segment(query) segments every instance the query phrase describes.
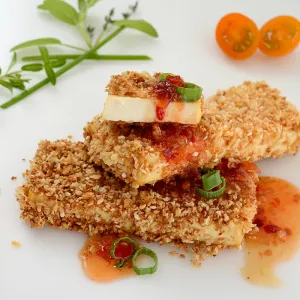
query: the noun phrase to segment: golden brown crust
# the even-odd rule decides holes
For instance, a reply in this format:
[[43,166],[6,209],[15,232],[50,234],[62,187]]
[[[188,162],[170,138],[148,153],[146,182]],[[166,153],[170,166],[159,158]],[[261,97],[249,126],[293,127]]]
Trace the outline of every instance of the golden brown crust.
[[[204,241],[208,244],[214,243],[239,245],[244,234],[252,229],[252,220],[256,212],[256,183],[258,179],[256,172],[243,165],[229,170],[225,165],[220,169],[227,181],[226,191],[221,198],[208,200],[195,195],[193,185],[195,180],[174,180],[163,186],[146,187],[136,190],[103,170],[88,163],[88,157],[83,143],[75,143],[65,140],[60,140],[55,142],[44,141],[40,143],[39,148],[29,170],[24,173],[26,179],[25,184],[18,189],[17,197],[22,211],[21,218],[30,222],[33,227],[42,227],[46,224],[52,226],[94,234],[104,232],[109,233],[113,232],[118,233],[128,231],[150,241],[170,242],[179,240],[186,243],[191,243],[197,240]],[[237,241],[230,240],[230,232],[239,234]],[[210,232],[214,232],[216,236],[207,236]],[[206,230],[212,226],[212,231]]]
[[231,162],[248,161],[256,161],[263,158],[274,157],[280,157],[286,154],[293,154],[300,148],[300,114],[295,105],[289,102],[281,95],[279,90],[270,88],[267,83],[263,81],[254,83],[247,81],[240,86],[231,88],[226,91],[220,91],[206,102],[204,109],[205,116],[201,121],[201,126],[207,132],[208,142],[212,145],[210,150],[212,157],[209,165],[217,164],[221,159],[226,158]]
[[[155,143],[151,140],[143,137],[144,131],[161,132],[165,126],[180,126],[183,128],[190,128],[194,126],[160,124],[156,123],[131,125],[118,123],[107,121],[103,121],[100,116],[96,116],[92,122],[88,123],[84,130],[85,141],[88,147],[89,161],[97,165],[101,165],[106,169],[113,172],[116,176],[135,187],[142,186],[146,183],[154,183],[162,178],[166,179],[182,173],[188,168],[196,167],[207,162],[208,157],[205,153],[198,155],[202,150],[206,148],[206,142],[203,135],[200,131],[198,141],[194,143],[183,140],[179,150],[180,154],[180,159],[168,159],[165,154],[166,150],[166,144]],[[177,149],[174,146],[171,150],[176,153]],[[162,137],[163,142],[168,138]],[[139,136],[137,131],[140,132]]]
[[128,71],[118,75],[113,75],[109,83],[106,87],[106,91],[107,91],[109,95],[122,96],[144,98],[153,98],[152,89],[158,82],[158,76],[153,76],[146,72],[141,73],[132,71]]
[[[168,161],[163,154],[162,147],[141,134],[126,135],[126,125],[119,126],[111,122],[102,122],[101,116],[97,116],[85,127],[84,134],[90,157],[90,161],[103,166],[133,186],[140,186],[146,183],[153,183],[161,179],[166,179],[177,174],[181,174],[188,168],[208,166],[215,166],[224,158],[228,159],[230,163],[245,161],[255,161],[269,157],[279,157],[285,154],[294,154],[300,146],[300,115],[295,106],[282,97],[277,89],[272,89],[264,82],[253,83],[248,81],[237,87],[233,87],[226,91],[220,91],[214,96],[207,100],[204,106],[204,114],[198,127],[203,137],[204,148],[200,152],[198,143],[188,143],[186,147],[188,155],[180,160]],[[163,125],[156,124],[158,128]]]

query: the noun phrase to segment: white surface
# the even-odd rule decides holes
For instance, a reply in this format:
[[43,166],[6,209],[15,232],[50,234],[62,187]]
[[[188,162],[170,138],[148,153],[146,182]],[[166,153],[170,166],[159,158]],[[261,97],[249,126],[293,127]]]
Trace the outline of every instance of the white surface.
[[[160,249],[158,245],[151,245],[158,253],[160,264],[158,272],[153,276],[135,277],[110,284],[97,284],[86,279],[81,269],[77,254],[85,239],[85,235],[50,229],[34,230],[17,218],[20,212],[14,196],[16,186],[22,183],[21,174],[28,165],[28,160],[33,156],[39,140],[63,138],[71,134],[76,139],[82,139],[82,127],[97,113],[101,111],[105,97],[104,87],[112,73],[117,73],[127,69],[170,72],[182,75],[186,80],[200,84],[204,89],[205,96],[210,95],[218,88],[227,88],[243,81],[265,79],[273,86],[278,88],[300,108],[299,90],[300,74],[300,50],[287,57],[279,59],[269,59],[259,54],[244,62],[231,61],[222,55],[214,40],[214,28],[221,16],[232,11],[245,13],[260,25],[267,20],[277,15],[290,14],[300,19],[300,0],[263,0],[210,1],[191,0],[181,1],[143,0],[136,18],[143,18],[153,23],[159,32],[160,38],[155,40],[136,32],[125,31],[100,52],[105,53],[132,53],[147,54],[153,57],[152,62],[86,62],[60,78],[56,87],[48,86],[12,108],[0,112],[0,274],[0,300],[17,299],[106,299],[233,299],[269,299],[298,298],[300,263],[299,255],[289,262],[280,266],[277,271],[285,282],[285,286],[277,290],[253,286],[245,282],[239,274],[239,269],[243,264],[243,252],[229,251],[206,261],[200,270],[193,268],[188,261],[169,256],[167,246]],[[34,38],[46,36],[58,37],[67,42],[80,45],[78,34],[71,27],[53,20],[35,9],[40,0],[12,0],[1,1],[0,20],[1,46],[0,51],[1,67],[9,61],[8,50],[17,43]],[[300,155],[277,160],[270,160],[260,163],[265,174],[283,177],[300,186]],[[129,2],[124,0],[114,1],[105,0],[93,9],[91,19],[95,25],[101,25],[99,15],[103,16],[115,5],[121,12]],[[13,248],[10,243],[13,239],[22,242],[22,248]],[[0,97],[9,97],[5,90],[0,89]],[[16,182],[9,180],[13,175],[19,177]]]
[[[157,102],[152,99],[128,97],[109,95],[105,102],[102,116],[104,120],[134,122],[159,122],[156,113],[156,108]],[[196,124],[200,121],[202,113],[202,106],[201,101],[191,102],[185,102],[181,101],[179,102],[171,102],[167,107],[162,122],[173,122],[185,124]]]

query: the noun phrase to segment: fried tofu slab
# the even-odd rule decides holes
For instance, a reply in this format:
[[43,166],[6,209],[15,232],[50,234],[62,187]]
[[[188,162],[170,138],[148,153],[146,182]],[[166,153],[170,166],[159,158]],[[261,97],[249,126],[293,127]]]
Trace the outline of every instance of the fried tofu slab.
[[189,170],[183,179],[178,177],[167,183],[162,181],[152,186],[147,185],[137,190],[101,168],[89,163],[86,146],[80,142],[75,143],[65,140],[59,140],[55,142],[41,141],[29,170],[24,173],[25,181],[23,185],[18,188],[17,197],[21,210],[21,218],[29,222],[32,227],[43,227],[47,225],[63,229],[73,230],[93,235],[99,233],[130,233],[149,241],[158,241],[162,243],[179,242],[189,243],[200,242],[230,246],[239,247],[245,233],[249,232],[253,227],[252,220],[256,212],[256,184],[258,180],[258,169],[254,164],[246,163],[236,165],[235,168],[228,168],[226,163],[221,163],[218,167],[226,180],[226,189],[221,197],[214,199],[207,199],[196,195],[195,188],[201,178],[198,170]]
[[264,82],[251,82],[247,81],[240,85],[218,93],[207,100],[204,105],[204,113],[199,124],[195,126],[170,123],[152,123],[148,124],[142,123],[135,124],[104,121],[100,115],[96,116],[92,122],[88,123],[84,130],[85,140],[90,158],[90,162],[100,165],[112,172],[118,177],[135,187],[152,184],[160,180],[165,180],[177,174],[182,174],[188,169],[194,168],[211,167],[218,165],[223,158],[227,159],[230,164],[246,161],[251,162],[270,157],[276,158],[288,154],[294,154],[300,147],[300,114],[294,105],[286,100],[277,89],[273,89]]

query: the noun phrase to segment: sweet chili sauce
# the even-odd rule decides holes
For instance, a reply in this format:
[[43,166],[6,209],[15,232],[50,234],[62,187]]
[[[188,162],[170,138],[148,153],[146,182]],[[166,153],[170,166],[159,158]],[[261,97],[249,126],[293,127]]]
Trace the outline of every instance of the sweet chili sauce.
[[[108,282],[119,279],[135,274],[131,265],[131,263],[121,268],[116,268],[115,265],[118,261],[114,259],[110,256],[110,248],[112,244],[118,237],[117,235],[95,235],[90,237],[89,237],[84,246],[79,253],[79,256],[84,272],[89,279],[99,282]],[[123,257],[125,261],[129,257],[130,257],[134,250],[132,245],[130,243],[122,242],[117,245],[115,249],[115,253],[117,257]]]
[[158,99],[158,100],[156,104],[156,115],[158,120],[161,121],[163,120],[165,116],[166,110],[170,102],[177,101],[182,101],[182,97],[181,96],[177,91],[175,86],[184,87],[184,83],[183,79],[179,76],[176,76],[168,75],[164,81],[159,81],[153,88],[153,92],[156,99]]
[[187,161],[191,159],[191,155],[194,159],[198,159],[197,158],[194,153],[200,154],[205,148],[205,132],[201,131],[203,130],[197,126],[185,125],[173,123],[158,123],[154,124],[149,124],[142,126],[132,126],[131,131],[134,135],[139,136],[146,139],[151,140],[154,145],[159,145],[164,156],[168,161],[176,162],[183,161]]
[[255,284],[269,286],[277,286],[282,284],[281,280],[275,275],[275,268],[279,263],[291,259],[295,254],[299,246],[300,238],[300,189],[288,182],[282,179],[267,177],[261,177],[257,189],[258,209],[256,217],[253,219],[258,229],[245,236],[245,267],[241,270],[244,278],[250,282]]

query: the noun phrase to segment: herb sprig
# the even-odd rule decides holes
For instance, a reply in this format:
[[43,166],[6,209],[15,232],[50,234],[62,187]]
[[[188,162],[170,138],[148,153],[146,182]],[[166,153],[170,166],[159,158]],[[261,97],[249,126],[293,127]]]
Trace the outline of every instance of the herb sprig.
[[0,67],[0,85],[1,85],[6,88],[12,93],[14,88],[20,90],[25,90],[25,83],[29,83],[30,79],[26,79],[22,77],[21,70],[19,70],[11,72],[11,70],[15,65],[17,61],[17,55],[15,51],[14,53],[11,62],[5,74],[2,74],[2,70]]
[[[152,59],[148,56],[144,55],[101,55],[97,53],[98,50],[118,35],[126,28],[134,29],[153,37],[158,37],[157,32],[153,26],[144,20],[128,20],[136,12],[138,5],[137,1],[134,5],[129,6],[129,10],[122,14],[124,19],[114,19],[115,9],[111,9],[105,19],[102,31],[96,39],[94,39],[95,28],[86,24],[89,9],[101,0],[78,0],[78,10],[63,0],[44,0],[38,8],[47,12],[57,19],[69,25],[76,27],[87,45],[88,49],[83,48],[61,42],[60,40],[52,37],[41,38],[28,41],[17,45],[10,50],[14,52],[12,60],[6,73],[2,75],[1,67],[0,70],[0,85],[8,89],[12,92],[14,88],[22,91],[22,92],[0,106],[2,108],[7,108],[17,103],[49,83],[55,85],[58,77],[62,75],[80,63],[85,60],[147,60]],[[38,47],[40,55],[22,57],[22,61],[32,63],[22,65],[21,70],[12,71],[17,61],[17,56],[16,52],[29,47]],[[44,71],[47,77],[28,89],[24,87],[31,80],[23,77],[23,72],[39,72]],[[79,52],[79,54],[50,54],[47,45],[71,48]],[[116,28],[113,32],[110,30]]]

